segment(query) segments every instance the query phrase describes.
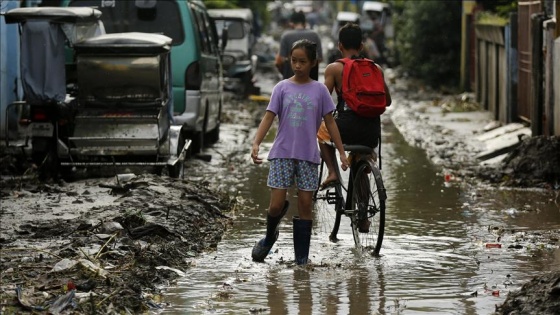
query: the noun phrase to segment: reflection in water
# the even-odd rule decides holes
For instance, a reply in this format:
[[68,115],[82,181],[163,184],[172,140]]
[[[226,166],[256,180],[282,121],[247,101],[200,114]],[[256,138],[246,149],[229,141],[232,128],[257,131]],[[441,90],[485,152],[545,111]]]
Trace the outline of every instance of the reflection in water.
[[267,284],[267,288],[268,297],[267,301],[270,312],[271,315],[278,315],[287,314],[288,312],[286,301],[288,300],[287,294],[284,290],[284,286],[279,285],[278,276],[277,272],[272,271],[269,277],[269,281]]
[[312,310],[313,300],[311,290],[310,275],[308,271],[297,267],[293,274],[293,284],[295,297],[294,298],[294,302],[298,301],[297,302],[298,308],[299,310],[298,315],[311,314]]
[[348,261],[348,265],[336,267],[316,266],[312,268],[299,267],[295,266],[281,270],[273,269],[269,270],[268,281],[266,286],[267,296],[268,314],[274,315],[295,314],[301,315],[316,314],[334,315],[339,314],[367,314],[384,313],[385,306],[384,289],[383,265],[379,263],[361,259],[359,255],[353,256],[351,251]]
[[[250,258],[251,247],[265,232],[264,212],[268,206],[269,192],[266,183],[267,167],[249,167],[243,170],[244,177],[224,178],[220,184],[238,187],[240,196],[249,201],[236,211],[234,225],[224,236],[216,251],[205,254],[191,261],[194,267],[186,270],[187,276],[179,281],[177,287],[169,289],[166,301],[172,304],[161,314],[246,314],[251,310],[263,310],[261,314],[293,315],[314,314],[320,315],[357,314],[490,314],[506,295],[537,273],[560,267],[560,252],[556,245],[546,242],[546,230],[560,228],[559,207],[548,196],[533,192],[483,188],[473,191],[459,187],[445,185],[443,178],[429,162],[422,150],[408,146],[391,124],[384,126],[383,153],[383,177],[388,193],[385,239],[379,258],[365,256],[354,250],[348,218],[342,218],[338,244],[328,241],[328,231],[323,228],[325,217],[316,213],[310,249],[311,268],[302,268],[294,265],[291,216],[297,213],[296,207],[291,208],[280,227],[280,236],[265,263],[253,263]],[[219,293],[225,282],[232,287],[229,298],[223,298]],[[542,239],[527,236],[529,231],[542,230]],[[487,248],[485,244],[501,244],[502,248]],[[294,205],[297,201],[292,190],[288,195]]]

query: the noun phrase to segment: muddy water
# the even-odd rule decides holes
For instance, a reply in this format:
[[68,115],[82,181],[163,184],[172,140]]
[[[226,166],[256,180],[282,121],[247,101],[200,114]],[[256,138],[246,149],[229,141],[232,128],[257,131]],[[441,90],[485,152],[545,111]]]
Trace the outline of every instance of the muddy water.
[[[169,305],[163,314],[411,314],[490,314],[509,292],[517,288],[536,273],[560,267],[560,254],[554,236],[548,235],[545,230],[560,228],[560,209],[552,196],[535,191],[503,190],[487,188],[468,189],[458,184],[450,185],[426,159],[423,151],[408,146],[391,123],[384,125],[383,154],[383,174],[388,193],[387,227],[380,259],[355,252],[347,218],[343,220],[337,245],[328,241],[326,230],[315,221],[310,253],[312,265],[306,269],[293,265],[292,227],[289,218],[298,212],[293,205],[281,226],[279,239],[265,263],[253,263],[250,254],[253,243],[263,236],[265,212],[269,196],[266,184],[267,167],[255,167],[248,162],[249,142],[239,134],[251,134],[249,126],[225,125],[223,131],[223,138],[214,150],[221,152],[220,157],[214,158],[205,172],[223,173],[217,179],[222,188],[238,193],[241,206],[233,213],[236,222],[225,235],[217,249],[194,260],[185,277],[180,279],[176,287],[169,289],[166,299]],[[198,172],[204,178],[196,163],[190,165],[191,176]],[[248,148],[230,156],[222,152],[233,152],[241,147]],[[289,198],[295,206],[297,201],[292,190]]]

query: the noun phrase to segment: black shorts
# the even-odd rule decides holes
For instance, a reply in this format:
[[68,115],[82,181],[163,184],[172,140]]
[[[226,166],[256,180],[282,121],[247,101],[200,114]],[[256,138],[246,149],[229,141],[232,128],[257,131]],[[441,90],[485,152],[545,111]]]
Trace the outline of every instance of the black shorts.
[[372,118],[367,118],[359,116],[352,111],[342,111],[337,114],[336,119],[335,119],[343,142],[344,144],[355,145],[364,145],[373,148],[375,148],[378,144],[381,131],[380,117]]

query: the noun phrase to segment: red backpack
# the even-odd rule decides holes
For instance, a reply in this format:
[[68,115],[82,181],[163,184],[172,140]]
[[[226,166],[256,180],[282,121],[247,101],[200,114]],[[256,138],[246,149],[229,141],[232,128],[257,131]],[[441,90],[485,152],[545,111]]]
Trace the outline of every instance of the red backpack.
[[342,97],[347,105],[349,107],[360,116],[369,117],[373,118],[383,114],[386,108],[386,97],[384,85],[384,79],[381,71],[372,60],[365,58],[354,59],[348,58],[343,58],[336,61],[343,63],[342,89]]

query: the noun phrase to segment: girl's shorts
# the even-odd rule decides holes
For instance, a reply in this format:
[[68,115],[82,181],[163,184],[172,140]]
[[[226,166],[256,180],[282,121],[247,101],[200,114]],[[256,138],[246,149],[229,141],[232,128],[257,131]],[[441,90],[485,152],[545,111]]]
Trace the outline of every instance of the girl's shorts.
[[272,188],[283,189],[287,189],[296,184],[299,190],[310,191],[318,190],[319,175],[318,174],[318,164],[307,161],[292,159],[279,158],[271,160],[267,185]]

